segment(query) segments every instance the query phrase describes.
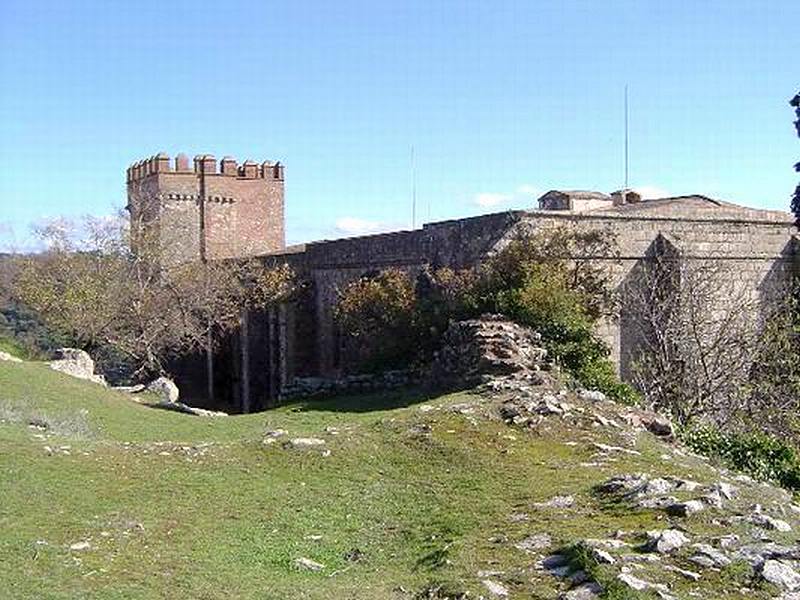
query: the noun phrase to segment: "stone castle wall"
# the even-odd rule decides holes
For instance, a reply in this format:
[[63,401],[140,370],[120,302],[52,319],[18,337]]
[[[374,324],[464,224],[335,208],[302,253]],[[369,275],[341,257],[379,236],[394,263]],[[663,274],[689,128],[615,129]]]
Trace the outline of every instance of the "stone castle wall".
[[233,158],[225,158],[218,162],[210,155],[196,156],[191,166],[187,157],[181,154],[173,161],[166,155],[160,154],[131,166],[127,173],[128,201],[132,224],[140,233],[134,232],[134,245],[137,238],[142,239],[145,230],[156,237],[163,264],[174,264],[202,258],[210,260],[251,256],[281,251],[285,246],[284,217],[284,174],[282,165],[264,161],[261,165],[248,160],[240,166]]
[[[349,282],[372,272],[391,267],[403,269],[413,274],[428,266],[466,267],[500,248],[521,231],[560,226],[608,230],[617,240],[619,257],[590,257],[607,264],[615,289],[622,294],[635,275],[637,266],[647,261],[659,236],[665,236],[689,260],[719,260],[729,264],[725,272],[735,273],[739,283],[754,299],[766,300],[794,267],[794,228],[788,215],[763,211],[739,212],[710,214],[700,205],[695,209],[688,199],[678,209],[667,206],[653,214],[632,211],[571,213],[552,211],[516,211],[426,225],[420,230],[309,244],[305,251],[291,258],[296,268],[312,281],[313,300],[311,305],[314,335],[314,350],[305,354],[314,356],[315,374],[330,376],[339,374],[338,338],[332,312],[338,292]],[[626,307],[623,296],[619,316],[600,325],[599,332],[612,349],[612,358],[624,374],[634,341],[626,330]]]
[[246,328],[223,350],[230,367],[222,372],[222,385],[234,404],[249,395],[243,406],[263,407],[296,377],[340,376],[344,362],[339,354],[341,343],[333,313],[340,289],[355,279],[388,268],[399,268],[414,276],[426,267],[468,268],[486,258],[522,231],[554,227],[568,227],[607,230],[616,240],[620,255],[585,257],[606,265],[621,300],[618,314],[599,325],[599,333],[612,348],[612,357],[624,377],[637,345],[626,292],[652,258],[658,244],[666,243],[688,261],[714,260],[725,265],[726,285],[734,278],[737,289],[756,302],[768,302],[796,267],[795,231],[790,214],[750,209],[698,196],[642,201],[634,194],[605,195],[587,192],[553,192],[569,205],[591,195],[593,210],[560,210],[512,211],[423,225],[421,229],[307,244],[303,248],[284,249],[284,173],[281,164],[245,162],[241,165],[229,157],[218,162],[209,155],[197,156],[192,163],[182,154],[173,161],[163,153],[129,167],[127,177],[134,245],[145,231],[156,235],[163,263],[172,264],[204,258],[210,260],[257,256],[271,264],[289,263],[310,286],[302,300],[262,313],[248,315]]

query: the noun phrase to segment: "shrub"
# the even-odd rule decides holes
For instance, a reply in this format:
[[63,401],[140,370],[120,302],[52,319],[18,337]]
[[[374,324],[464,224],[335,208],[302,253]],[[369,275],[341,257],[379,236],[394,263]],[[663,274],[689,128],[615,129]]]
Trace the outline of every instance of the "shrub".
[[539,332],[550,355],[585,386],[600,390],[618,401],[633,402],[637,396],[633,389],[619,381],[609,358],[609,348],[593,333],[595,323],[613,309],[613,298],[602,262],[589,260],[582,257],[615,256],[613,235],[607,232],[554,229],[520,235],[481,265],[471,269],[457,270],[446,268],[422,271],[414,285],[408,275],[396,269],[358,279],[341,290],[335,314],[338,325],[344,333],[341,346],[345,368],[368,371],[407,366],[415,360],[426,360],[437,347],[450,321],[476,317],[485,312],[500,313]]
[[335,310],[335,318],[340,328],[347,334],[343,336],[340,350],[343,366],[371,372],[407,366],[417,354],[419,331],[417,316],[417,299],[413,282],[407,274],[397,269],[390,269],[372,276],[365,276],[350,283],[341,290]]
[[726,432],[712,425],[705,424],[692,427],[681,432],[681,438],[688,446],[697,452],[720,460],[729,467],[743,471],[759,479],[772,480],[789,489],[800,490],[800,455],[795,448],[783,440],[763,433]]
[[539,332],[550,355],[555,358],[585,387],[602,391],[615,400],[630,403],[636,402],[637,395],[633,388],[620,382],[608,357],[610,349],[593,332],[594,322],[590,315],[586,294],[583,290],[570,286],[569,272],[557,263],[528,263],[525,268],[525,275],[519,287],[511,290],[500,290],[497,294],[496,309],[520,323],[531,327]]

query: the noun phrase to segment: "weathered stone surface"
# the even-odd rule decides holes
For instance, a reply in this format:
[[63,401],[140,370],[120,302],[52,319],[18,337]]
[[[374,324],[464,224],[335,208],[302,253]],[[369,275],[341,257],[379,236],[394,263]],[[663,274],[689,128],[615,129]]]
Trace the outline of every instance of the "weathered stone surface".
[[673,436],[674,432],[672,424],[666,417],[657,413],[644,413],[641,418],[644,427],[649,431],[655,435],[665,437],[669,437]]
[[761,576],[767,581],[787,591],[792,592],[800,590],[800,574],[786,562],[777,560],[766,560],[761,570]]
[[667,513],[683,517],[687,517],[696,513],[703,511],[705,507],[703,503],[699,500],[691,500],[684,502],[679,502],[673,503],[666,507]]
[[775,518],[763,513],[758,512],[750,516],[750,522],[767,529],[776,530],[780,532],[788,532],[792,530],[791,524],[783,520]]
[[77,542],[70,545],[70,550],[75,551],[85,551],[91,549],[91,544],[86,541],[80,541],[82,542]]
[[228,416],[226,412],[208,410],[190,406],[180,402],[173,402],[163,401],[156,404],[150,405],[154,408],[198,416],[205,417],[221,417]]
[[294,560],[294,566],[299,569],[313,571],[320,571],[324,569],[325,565],[305,557],[301,557]]
[[697,543],[691,547],[697,551],[689,560],[698,565],[710,568],[711,567],[722,568],[729,565],[732,561],[726,554],[718,550],[707,544]]
[[165,376],[161,376],[150,383],[146,386],[147,391],[157,394],[161,399],[164,402],[176,403],[179,399],[180,393],[176,384],[169,378]]
[[696,572],[680,568],[673,565],[665,565],[664,569],[678,574],[689,580],[694,581],[698,581],[702,578],[701,574]]
[[532,535],[514,544],[515,548],[528,552],[532,552],[550,547],[552,541],[550,535],[546,534],[535,534],[537,535]]
[[620,581],[630,588],[636,591],[644,591],[650,587],[649,583],[634,576],[628,573],[620,573],[617,578]]
[[569,495],[564,495],[562,496],[556,496],[545,502],[534,504],[540,508],[551,508],[562,509],[571,507],[575,501],[573,496]]
[[673,529],[668,530],[652,531],[648,532],[648,540],[646,546],[647,551],[656,552],[662,554],[666,554],[674,551],[686,544],[689,540],[681,531]]
[[508,588],[501,583],[494,580],[486,579],[481,582],[491,594],[496,597],[508,597],[509,593]]
[[393,370],[374,374],[359,374],[336,378],[310,377],[297,377],[282,388],[280,396],[283,399],[313,397],[331,394],[354,393],[362,393],[410,386],[419,383],[419,375],[411,370]]
[[482,376],[491,375],[496,376],[526,374],[538,371],[546,357],[546,350],[540,346],[541,336],[532,330],[509,321],[499,315],[484,315],[479,318],[452,323],[443,336],[442,345],[431,367],[431,377],[435,383],[444,384],[479,382]]
[[593,600],[599,598],[603,590],[601,586],[594,582],[586,582],[564,593],[559,596],[560,600]]
[[325,440],[317,438],[293,438],[282,445],[288,449],[307,449],[318,448],[325,445]]
[[106,382],[104,376],[95,374],[95,366],[94,362],[88,353],[82,350],[73,348],[61,348],[56,351],[56,359],[48,363],[51,369],[64,373],[73,377],[93,382],[105,386]]
[[603,564],[614,564],[616,561],[612,555],[608,552],[604,550],[598,548],[594,548],[591,552],[592,556],[598,563]]
[[602,392],[598,390],[581,390],[578,395],[583,400],[594,402],[599,402],[606,401],[607,399],[606,395]]

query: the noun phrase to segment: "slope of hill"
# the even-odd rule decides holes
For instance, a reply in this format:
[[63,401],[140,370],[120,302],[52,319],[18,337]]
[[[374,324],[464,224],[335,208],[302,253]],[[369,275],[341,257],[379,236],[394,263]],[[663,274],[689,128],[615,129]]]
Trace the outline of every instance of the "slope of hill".
[[265,413],[233,417],[202,418],[152,409],[122,394],[54,372],[37,363],[0,363],[0,589],[7,598],[262,598],[274,599],[551,598],[667,598],[789,598],[800,549],[795,545],[800,515],[787,492],[713,467],[706,461],[637,427],[630,409],[572,394],[546,395],[526,389],[429,397],[413,391],[298,403]]

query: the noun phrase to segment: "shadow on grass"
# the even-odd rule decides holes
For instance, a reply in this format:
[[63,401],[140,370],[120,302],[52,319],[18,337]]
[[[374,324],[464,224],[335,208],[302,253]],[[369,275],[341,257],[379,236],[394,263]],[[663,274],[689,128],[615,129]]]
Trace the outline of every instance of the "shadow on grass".
[[425,402],[442,394],[442,392],[428,389],[416,388],[389,390],[379,392],[366,392],[362,394],[351,394],[292,400],[282,404],[280,408],[287,408],[292,411],[301,412],[321,411],[328,412],[360,413],[378,411],[383,411],[404,408]]

